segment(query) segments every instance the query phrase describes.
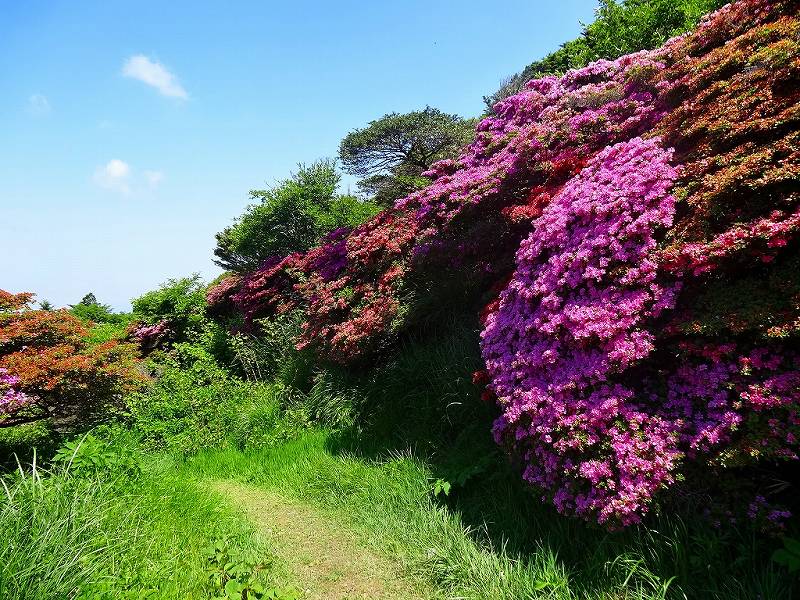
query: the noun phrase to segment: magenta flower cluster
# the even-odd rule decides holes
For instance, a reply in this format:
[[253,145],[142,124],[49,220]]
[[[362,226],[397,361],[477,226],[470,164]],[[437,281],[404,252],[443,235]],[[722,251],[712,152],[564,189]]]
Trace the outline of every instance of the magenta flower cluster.
[[0,421],[4,416],[12,415],[16,413],[33,402],[33,398],[20,391],[16,387],[19,382],[19,378],[9,373],[7,369],[0,368]]
[[436,179],[429,187],[398,202],[396,208],[415,211],[421,232],[418,243],[430,245],[432,238],[441,238],[445,230],[465,211],[475,211],[476,206],[496,198],[513,187],[532,187],[535,193],[516,199],[513,194],[504,194],[501,210],[506,217],[518,222],[537,216],[541,208],[568,179],[579,171],[585,161],[607,145],[630,139],[651,129],[668,112],[663,97],[671,86],[657,76],[666,68],[658,52],[642,52],[611,61],[599,61],[583,69],[572,71],[561,77],[547,77],[529,82],[525,90],[498,103],[494,108],[495,114],[478,123],[476,140],[456,163],[450,160],[435,164],[427,174]]
[[658,139],[636,139],[612,146],[597,155],[580,175],[571,180],[534,223],[533,233],[519,248],[513,280],[501,295],[498,311],[488,315],[482,335],[482,352],[503,414],[494,425],[496,438],[516,448],[528,463],[523,477],[546,491],[560,512],[628,524],[638,520],[656,490],[672,481],[673,466],[680,456],[670,422],[637,409],[633,390],[613,382],[613,377],[647,356],[652,351],[654,337],[646,325],[674,302],[676,285],[659,281],[654,256],[657,247],[656,232],[672,225],[675,201],[669,192],[677,173],[670,164],[671,152],[660,147]]
[[144,323],[136,323],[129,333],[130,337],[138,343],[141,349],[146,351],[150,351],[162,346],[175,335],[168,320],[163,320],[155,324],[151,325]]
[[[797,443],[800,438],[800,357],[789,351],[777,351],[762,347],[746,350],[733,343],[701,345],[682,341],[677,350],[678,361],[670,374],[663,378],[645,380],[642,385],[644,395],[655,399],[659,415],[672,422],[682,451],[687,458],[705,460],[719,465],[746,464],[755,460],[797,460]],[[666,397],[662,398],[655,390],[666,388]]]
[[605,149],[546,207],[517,253],[515,272],[494,310],[486,315],[481,345],[492,389],[503,412],[493,427],[496,439],[526,460],[524,478],[543,491],[559,512],[593,520],[613,528],[639,522],[648,511],[659,490],[675,482],[682,462],[688,459],[724,466],[747,464],[756,460],[795,460],[800,430],[800,358],[791,352],[765,348],[743,349],[734,344],[697,344],[681,341],[672,352],[652,360],[659,317],[674,307],[681,283],[667,280],[659,263],[659,235],[673,224],[675,199],[669,193],[678,173],[671,163],[672,152],[661,147],[659,138],[635,139]]

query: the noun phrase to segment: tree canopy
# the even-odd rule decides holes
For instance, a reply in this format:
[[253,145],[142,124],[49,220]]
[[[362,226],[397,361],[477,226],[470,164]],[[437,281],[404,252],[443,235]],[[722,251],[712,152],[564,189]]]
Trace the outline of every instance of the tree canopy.
[[142,383],[135,367],[135,348],[131,345],[110,341],[96,345],[90,344],[89,333],[81,320],[66,310],[32,310],[33,293],[13,294],[0,290],[0,428],[50,418],[64,419],[78,417],[83,421],[93,418],[108,405],[119,402],[124,394],[137,388]]
[[270,257],[287,255],[292,252],[308,250],[325,234],[340,227],[357,225],[377,212],[377,207],[369,202],[363,202],[352,196],[336,193],[341,177],[333,160],[320,160],[308,166],[300,165],[297,172],[287,179],[268,189],[250,191],[250,198],[254,201],[235,222],[216,235],[217,246],[214,251],[216,263],[227,270],[238,272],[253,270]]
[[429,181],[421,175],[436,161],[457,156],[461,148],[473,139],[475,121],[451,114],[427,106],[424,110],[402,114],[392,113],[370,122],[366,127],[352,131],[341,141],[339,155],[346,172],[361,178],[359,187],[379,204],[386,205],[425,185]]
[[[127,315],[114,313],[112,308],[109,304],[100,303],[92,292],[88,292],[76,305],[70,305],[69,312],[80,319],[85,322],[102,323],[124,323],[127,319]],[[42,310],[49,310],[49,308],[45,308],[45,303],[52,308],[51,304],[44,301],[41,305]]]

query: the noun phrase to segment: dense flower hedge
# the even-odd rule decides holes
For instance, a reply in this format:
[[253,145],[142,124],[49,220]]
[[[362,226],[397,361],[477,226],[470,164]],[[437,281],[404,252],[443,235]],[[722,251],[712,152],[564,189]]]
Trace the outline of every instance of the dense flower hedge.
[[88,342],[88,332],[81,321],[65,310],[51,311],[30,309],[33,294],[13,294],[0,290],[0,427],[49,418],[63,419],[85,418],[97,416],[97,412],[119,401],[124,394],[137,388],[143,381],[136,369],[136,351],[134,346],[113,341],[91,346]]
[[[530,82],[522,92],[497,104],[493,116],[479,123],[476,139],[458,160],[439,162],[426,174],[433,182],[352,231],[339,230],[310,252],[271,259],[254,273],[224,280],[208,297],[210,311],[241,314],[246,326],[294,310],[305,316],[299,346],[313,349],[322,359],[348,364],[372,355],[423,314],[450,277],[473,289],[473,299],[494,289],[498,292],[483,312],[482,349],[488,372],[479,376],[503,412],[494,429],[498,440],[526,462],[524,474],[558,510],[615,527],[640,521],[664,488],[682,478],[688,465],[711,469],[796,459],[800,375],[800,23],[797,0],[738,0],[705,19],[695,32],[669,41],[664,47]],[[757,514],[764,514],[762,500],[751,500]],[[776,521],[783,511],[766,512]]]
[[535,221],[533,232],[518,251],[516,275],[501,296],[497,311],[488,315],[482,335],[483,356],[503,413],[494,428],[498,442],[506,437],[529,464],[523,477],[552,493],[558,509],[584,515],[596,512],[601,523],[613,517],[624,523],[633,521],[657,489],[672,481],[672,471],[679,456],[674,433],[662,416],[651,414],[638,405],[634,391],[611,378],[652,353],[655,337],[646,324],[674,305],[677,284],[660,282],[655,258],[656,233],[672,225],[675,199],[668,193],[677,174],[670,164],[671,152],[662,149],[657,139],[645,141],[638,138],[611,147],[598,154],[577,177],[571,180]]

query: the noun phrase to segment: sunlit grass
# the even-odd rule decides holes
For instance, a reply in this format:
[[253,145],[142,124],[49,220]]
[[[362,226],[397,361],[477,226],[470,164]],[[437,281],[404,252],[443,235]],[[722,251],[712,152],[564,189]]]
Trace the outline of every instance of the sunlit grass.
[[141,598],[208,598],[205,548],[215,539],[225,536],[244,548],[254,548],[269,558],[268,548],[243,517],[219,502],[217,498],[159,465],[133,478],[74,477],[62,471],[47,472],[35,466],[20,469],[14,479],[6,480],[0,500],[0,598],[7,600],[89,598],[94,599]]

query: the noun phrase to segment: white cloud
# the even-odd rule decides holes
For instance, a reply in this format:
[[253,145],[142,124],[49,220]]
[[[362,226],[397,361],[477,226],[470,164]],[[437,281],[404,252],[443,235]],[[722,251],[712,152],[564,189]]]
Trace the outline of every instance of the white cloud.
[[43,94],[35,93],[29,97],[27,105],[27,112],[34,116],[43,116],[48,114],[52,111],[51,106],[47,98]]
[[95,184],[105,188],[115,190],[127,195],[130,191],[129,179],[131,170],[129,165],[123,161],[118,159],[112,159],[104,166],[96,168],[93,178]]
[[157,187],[164,178],[164,174],[160,171],[156,171],[146,170],[143,174],[148,183],[150,187]]
[[152,61],[147,57],[143,55],[134,55],[126,60],[123,66],[122,72],[124,76],[139,80],[155,88],[163,95],[183,99],[187,99],[188,95],[186,91],[177,81],[174,75],[167,70],[161,63]]
[[141,191],[145,185],[151,189],[158,187],[165,177],[164,172],[157,170],[147,170],[141,171],[135,170],[125,161],[118,159],[112,159],[106,164],[96,169],[92,179],[97,186],[118,192],[128,196],[135,192]]

